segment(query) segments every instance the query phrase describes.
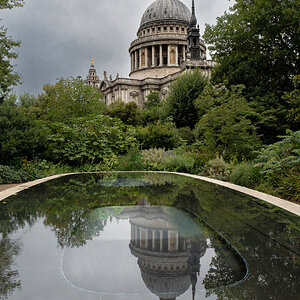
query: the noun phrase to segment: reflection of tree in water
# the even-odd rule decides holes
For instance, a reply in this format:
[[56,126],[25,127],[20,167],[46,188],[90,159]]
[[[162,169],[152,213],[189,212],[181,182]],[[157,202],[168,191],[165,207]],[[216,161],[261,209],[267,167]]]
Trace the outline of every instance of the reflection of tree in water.
[[16,241],[12,241],[7,238],[2,238],[0,242],[0,299],[5,299],[12,294],[14,290],[21,287],[21,283],[19,279],[19,273],[17,269],[14,269],[14,262],[13,257],[18,255],[21,249],[20,244]]

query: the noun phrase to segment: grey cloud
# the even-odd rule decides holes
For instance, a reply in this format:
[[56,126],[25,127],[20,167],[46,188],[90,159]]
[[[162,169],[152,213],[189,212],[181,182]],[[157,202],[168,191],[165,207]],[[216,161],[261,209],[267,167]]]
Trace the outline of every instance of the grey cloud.
[[[28,0],[23,8],[16,8],[10,11],[2,11],[2,22],[14,39],[20,39],[22,43],[16,63],[16,69],[21,75],[23,79],[23,85],[15,89],[17,93],[29,92],[36,94],[41,92],[44,84],[54,83],[58,77],[81,76],[85,79],[90,63],[90,59],[94,58],[98,73],[102,76],[104,70],[114,76],[118,71],[119,75],[127,78],[129,70],[129,58],[128,49],[130,44],[135,38],[143,12],[154,0],[90,0],[86,1],[80,0]],[[197,17],[201,28],[202,34],[206,23],[215,23],[216,17],[221,15],[234,2],[226,0],[196,0]],[[191,0],[182,0],[187,6],[191,7]]]

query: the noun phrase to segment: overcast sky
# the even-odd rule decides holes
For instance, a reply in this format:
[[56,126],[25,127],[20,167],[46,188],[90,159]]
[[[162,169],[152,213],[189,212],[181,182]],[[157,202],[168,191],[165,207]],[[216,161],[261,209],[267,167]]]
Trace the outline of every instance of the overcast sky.
[[[128,77],[129,71],[129,56],[128,49],[130,44],[135,38],[143,13],[154,0],[26,0],[25,7],[0,12],[1,24],[8,28],[9,35],[22,42],[21,46],[18,50],[19,56],[15,63],[17,72],[21,74],[23,84],[15,89],[18,94],[25,92],[36,94],[41,93],[44,84],[53,83],[60,77],[81,76],[85,79],[91,62],[91,58],[95,58],[95,65],[98,73],[102,79],[104,70],[115,77],[117,71],[123,77]],[[202,35],[205,27],[205,23],[214,24],[217,17],[222,15],[235,2],[231,0],[195,0],[196,12]],[[193,0],[180,0],[190,8]]]

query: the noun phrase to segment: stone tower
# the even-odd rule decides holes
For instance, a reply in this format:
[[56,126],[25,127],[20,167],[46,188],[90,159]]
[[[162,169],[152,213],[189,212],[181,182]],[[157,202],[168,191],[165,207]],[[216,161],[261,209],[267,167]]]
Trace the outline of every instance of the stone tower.
[[197,21],[195,13],[195,9],[194,0],[192,2],[192,15],[190,21],[190,25],[188,31],[188,57],[192,60],[197,60],[204,59],[204,57],[201,57],[200,37],[200,33],[199,26],[197,26]]
[[94,64],[94,60],[92,58],[92,61],[87,78],[86,79],[86,84],[90,86],[97,87],[95,88],[100,88],[100,84],[101,82],[98,75]]

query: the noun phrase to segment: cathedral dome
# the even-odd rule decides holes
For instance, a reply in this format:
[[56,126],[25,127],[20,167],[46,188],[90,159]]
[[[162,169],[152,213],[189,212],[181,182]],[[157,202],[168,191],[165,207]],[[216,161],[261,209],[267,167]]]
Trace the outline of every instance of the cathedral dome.
[[144,282],[147,287],[152,293],[156,295],[162,300],[176,299],[185,293],[189,288],[191,284],[190,279],[190,274],[185,274],[174,276],[169,275],[165,274],[164,275],[159,273],[155,274],[149,274],[141,270],[142,278]]
[[154,24],[159,23],[166,21],[168,22],[173,21],[177,23],[189,24],[191,17],[191,13],[185,4],[178,0],[157,0],[149,6],[146,10],[141,20],[140,29]]

